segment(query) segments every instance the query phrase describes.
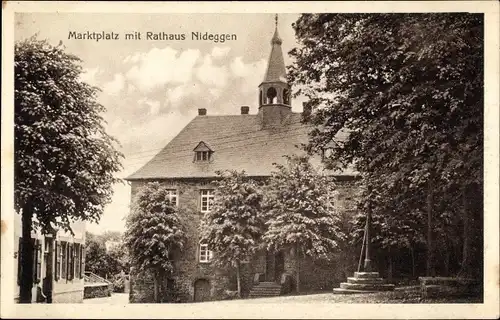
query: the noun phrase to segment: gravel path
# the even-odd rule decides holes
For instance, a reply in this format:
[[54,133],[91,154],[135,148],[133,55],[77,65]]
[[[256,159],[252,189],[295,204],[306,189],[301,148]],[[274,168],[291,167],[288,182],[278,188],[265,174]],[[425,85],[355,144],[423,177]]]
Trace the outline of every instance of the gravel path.
[[84,299],[83,302],[85,304],[102,304],[121,305],[128,304],[129,302],[129,294],[127,293],[111,293],[113,294],[109,297],[100,298]]

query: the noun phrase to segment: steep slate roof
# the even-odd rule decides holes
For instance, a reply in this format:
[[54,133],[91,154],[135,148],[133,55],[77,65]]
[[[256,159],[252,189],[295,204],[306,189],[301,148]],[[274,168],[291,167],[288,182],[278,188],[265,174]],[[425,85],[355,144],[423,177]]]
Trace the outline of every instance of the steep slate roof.
[[[283,155],[299,154],[303,152],[295,146],[307,142],[309,128],[300,123],[301,113],[291,113],[280,129],[261,129],[259,115],[196,116],[170,143],[140,169],[126,179],[129,180],[172,178],[192,178],[215,177],[215,170],[244,170],[248,176],[268,176],[276,169],[272,163],[287,163]],[[207,143],[214,152],[210,162],[194,162],[194,149],[201,141]],[[336,175],[354,175],[353,171],[347,170]],[[315,160],[313,164],[319,165],[319,161]]]
[[271,41],[272,46],[271,51],[268,62],[268,66],[263,82],[287,82],[286,71],[281,45],[282,43],[281,37],[280,39],[277,28]]

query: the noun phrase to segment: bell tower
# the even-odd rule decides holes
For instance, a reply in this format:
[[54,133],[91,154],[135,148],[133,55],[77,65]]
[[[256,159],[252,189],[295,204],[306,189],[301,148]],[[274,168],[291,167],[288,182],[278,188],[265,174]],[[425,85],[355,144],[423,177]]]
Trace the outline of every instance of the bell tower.
[[278,33],[278,16],[276,13],[275,20],[275,31],[271,41],[271,51],[268,62],[267,70],[263,81],[259,86],[259,112],[262,128],[279,127],[285,119],[291,112],[291,92],[289,84],[287,83],[286,70],[281,46],[282,41]]

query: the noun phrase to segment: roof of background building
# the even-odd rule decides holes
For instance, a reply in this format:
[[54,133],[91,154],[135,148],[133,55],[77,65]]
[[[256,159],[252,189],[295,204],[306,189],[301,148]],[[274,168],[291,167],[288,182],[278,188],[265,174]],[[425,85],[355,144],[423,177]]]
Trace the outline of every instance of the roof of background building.
[[[176,178],[196,178],[215,177],[218,170],[244,170],[248,176],[269,176],[276,169],[273,163],[285,164],[286,160],[283,155],[303,154],[300,145],[308,141],[309,127],[301,123],[301,113],[291,113],[280,128],[261,129],[259,115],[197,116],[162,150],[140,169],[125,179],[130,180]],[[202,141],[212,149],[213,153],[209,162],[195,162],[195,153],[193,149]],[[336,175],[356,175],[351,169],[334,173]],[[321,165],[317,158],[311,161],[317,166]]]

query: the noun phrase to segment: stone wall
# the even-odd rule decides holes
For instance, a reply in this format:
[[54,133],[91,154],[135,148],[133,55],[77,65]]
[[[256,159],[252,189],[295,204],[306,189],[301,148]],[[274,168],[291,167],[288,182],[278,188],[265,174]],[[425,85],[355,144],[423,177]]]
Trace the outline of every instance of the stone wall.
[[112,288],[113,287],[107,284],[95,284],[91,283],[85,285],[84,290],[83,298],[86,299],[103,297],[107,297],[111,296]]
[[[236,290],[236,279],[234,270],[222,270],[209,263],[199,263],[199,234],[198,227],[201,221],[202,215],[200,211],[200,190],[213,188],[209,180],[183,179],[185,180],[164,180],[160,182],[177,190],[179,210],[189,239],[182,253],[174,253],[174,273],[169,284],[175,288],[176,295],[174,299],[179,302],[193,302],[195,295],[194,284],[199,279],[204,279],[208,281],[210,286],[210,300],[225,299],[227,290]],[[345,280],[346,272],[337,270],[341,263],[327,264],[310,260],[302,261],[301,283],[304,290],[319,290],[329,288],[333,288],[334,284]],[[245,297],[253,285],[253,277],[255,273],[265,273],[265,256],[260,255],[255,257],[250,263],[242,265],[242,292]],[[132,302],[152,302],[153,283],[136,278],[132,281],[130,297]],[[340,191],[337,202],[344,212],[352,209],[355,197],[354,192],[354,184],[350,181],[338,181]],[[285,271],[291,272],[295,265],[295,259],[285,256]],[[133,181],[131,187],[133,198],[141,186],[148,182]]]
[[[184,247],[182,253],[174,253],[174,274],[171,280],[170,285],[175,287],[177,299],[181,302],[192,302],[194,299],[194,285],[197,280],[204,279],[209,282],[211,299],[222,299],[230,286],[230,282],[231,275],[228,271],[217,268],[210,263],[205,263],[199,262],[199,236],[198,227],[201,221],[202,215],[200,211],[200,196],[201,190],[213,188],[209,180],[186,180],[182,181],[161,181],[177,190],[178,198],[178,204],[181,214],[181,218],[186,230],[188,241]],[[140,296],[139,291],[148,288],[149,291],[152,287],[152,283],[137,283],[137,278],[132,285],[132,296]],[[139,189],[145,182],[132,182],[132,196],[133,198]],[[146,294],[142,299],[148,299]]]

